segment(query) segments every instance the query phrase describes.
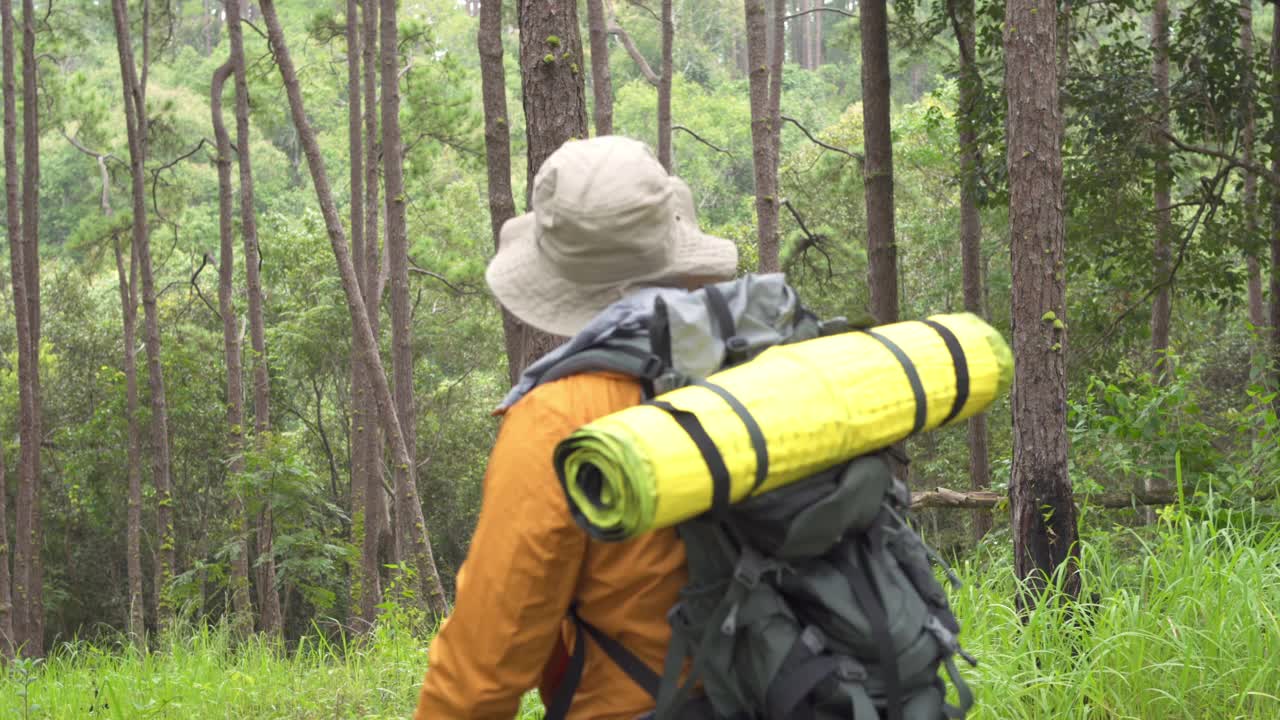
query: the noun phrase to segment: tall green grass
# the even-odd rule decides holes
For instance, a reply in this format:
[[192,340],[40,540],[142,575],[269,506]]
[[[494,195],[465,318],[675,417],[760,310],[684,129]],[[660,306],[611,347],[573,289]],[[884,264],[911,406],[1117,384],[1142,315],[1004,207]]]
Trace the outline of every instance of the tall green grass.
[[[961,668],[978,697],[973,719],[1185,719],[1280,718],[1280,535],[1238,522],[1224,526],[1192,519],[1175,509],[1157,526],[1139,531],[1117,530],[1093,534],[1082,543],[1083,595],[1096,601],[1073,613],[1047,602],[1024,619],[1016,612],[1007,538],[992,537],[987,547],[999,548],[963,561],[957,569],[967,584],[952,597],[964,625],[963,643],[980,661],[977,668]],[[169,637],[156,652],[142,653],[127,647],[100,648],[82,644],[64,645],[37,668],[11,667],[0,681],[0,718],[299,718],[406,718],[411,714],[427,659],[428,640],[388,624],[360,644],[336,645],[314,637],[286,656],[256,641],[235,649],[222,630],[200,629]],[[535,701],[528,697],[521,717],[541,717]]]

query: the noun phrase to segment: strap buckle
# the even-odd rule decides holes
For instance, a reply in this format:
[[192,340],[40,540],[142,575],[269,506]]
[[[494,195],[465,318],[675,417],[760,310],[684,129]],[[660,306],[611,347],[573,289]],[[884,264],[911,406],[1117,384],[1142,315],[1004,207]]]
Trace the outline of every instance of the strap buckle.
[[749,545],[744,545],[741,555],[734,569],[734,579],[749,590],[754,589],[759,583],[761,577],[766,572],[777,568],[777,564],[766,559]]

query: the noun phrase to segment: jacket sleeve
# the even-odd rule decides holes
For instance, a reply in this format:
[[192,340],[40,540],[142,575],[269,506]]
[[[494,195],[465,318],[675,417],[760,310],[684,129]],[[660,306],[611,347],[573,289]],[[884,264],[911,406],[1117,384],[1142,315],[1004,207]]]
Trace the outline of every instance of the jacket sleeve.
[[588,539],[572,520],[551,461],[555,444],[575,429],[565,416],[529,397],[528,402],[515,405],[504,418],[486,471],[482,507],[464,565],[458,576],[455,608],[430,645],[429,665],[420,691],[415,720],[459,720],[477,718],[509,720],[517,713],[521,697],[543,679],[543,670],[559,640],[562,623],[575,590]]

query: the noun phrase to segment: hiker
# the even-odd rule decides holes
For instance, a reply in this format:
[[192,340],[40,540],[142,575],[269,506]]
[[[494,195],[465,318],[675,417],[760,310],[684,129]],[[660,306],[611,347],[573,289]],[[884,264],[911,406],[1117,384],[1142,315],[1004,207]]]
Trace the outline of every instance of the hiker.
[[[625,647],[651,669],[661,670],[672,632],[667,617],[687,577],[683,545],[672,528],[654,531],[624,542],[596,542],[574,522],[552,463],[555,445],[585,423],[642,401],[642,382],[620,374],[587,372],[533,387],[545,363],[534,363],[496,412],[503,418],[484,478],[483,501],[467,557],[458,574],[455,609],[431,644],[428,668],[420,692],[414,720],[515,717],[524,692],[536,687],[549,706],[567,672],[577,639],[570,611]],[[693,288],[734,278],[738,257],[734,243],[699,231],[691,191],[681,179],[668,175],[645,144],[615,135],[565,143],[545,161],[533,182],[532,211],[506,222],[486,278],[499,303],[525,324],[568,340],[565,350],[628,318],[656,288]],[[582,720],[633,719],[654,708],[654,700],[596,645],[589,645],[567,717]]]

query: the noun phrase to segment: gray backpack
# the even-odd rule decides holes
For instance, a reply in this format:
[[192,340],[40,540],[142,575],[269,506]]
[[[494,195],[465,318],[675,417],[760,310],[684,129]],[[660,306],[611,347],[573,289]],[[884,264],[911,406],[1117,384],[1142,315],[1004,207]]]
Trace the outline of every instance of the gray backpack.
[[[977,664],[957,643],[960,628],[932,565],[946,567],[906,521],[910,498],[905,486],[892,475],[884,453],[873,453],[830,468],[807,479],[681,523],[676,529],[686,548],[689,578],[669,616],[673,635],[662,672],[645,665],[617,641],[570,612],[579,630],[563,682],[547,704],[547,720],[560,720],[567,714],[582,671],[588,637],[655,699],[656,708],[646,719],[936,720],[963,717],[974,701],[955,664],[956,655]],[[652,312],[635,315],[544,361],[530,387],[581,372],[608,370],[630,374],[644,382],[646,401],[662,407],[654,397],[736,364],[748,362],[767,347],[851,330],[843,319],[822,322],[804,308],[780,275],[750,276],[694,291],[662,294],[653,299]],[[958,704],[948,703],[940,671],[944,669],[956,691]],[[958,587],[959,581],[948,567],[946,576]]]

